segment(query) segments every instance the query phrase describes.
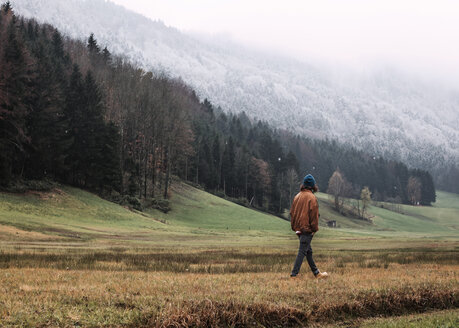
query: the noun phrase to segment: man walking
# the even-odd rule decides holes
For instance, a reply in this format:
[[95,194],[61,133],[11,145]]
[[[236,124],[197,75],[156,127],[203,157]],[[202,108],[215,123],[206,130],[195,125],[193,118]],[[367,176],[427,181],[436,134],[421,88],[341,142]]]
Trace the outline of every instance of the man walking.
[[318,225],[319,219],[319,210],[317,198],[314,194],[318,189],[314,177],[309,173],[304,179],[300,191],[295,197],[292,204],[290,212],[292,230],[295,231],[300,241],[298,254],[295,261],[291,276],[292,278],[297,276],[303,261],[304,257],[306,257],[308,263],[315,277],[319,279],[328,278],[328,274],[325,272],[320,272],[316,266],[312,256],[311,242],[314,235],[319,229]]

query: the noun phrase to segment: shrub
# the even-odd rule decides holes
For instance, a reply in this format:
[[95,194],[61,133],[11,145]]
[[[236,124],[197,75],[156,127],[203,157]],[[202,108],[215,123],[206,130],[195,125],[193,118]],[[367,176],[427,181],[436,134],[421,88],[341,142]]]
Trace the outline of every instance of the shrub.
[[232,198],[231,201],[242,206],[247,207],[249,206],[249,204],[248,200],[244,197],[240,198]]
[[202,190],[206,190],[201,185],[192,181],[183,181],[187,184],[197,189]]
[[100,196],[104,199],[112,202],[115,203],[123,205],[123,203],[124,197],[118,192],[114,190],[110,190],[112,191],[105,191],[100,194]]
[[55,182],[51,180],[46,179],[42,180],[30,180],[26,182],[26,185],[29,190],[38,191],[49,191],[53,189],[57,186],[56,182]]
[[213,194],[216,195],[218,197],[223,198],[227,197],[226,196],[224,192],[220,190],[218,190]]
[[164,213],[168,213],[171,209],[169,200],[165,199],[151,198],[145,203],[146,207],[153,208],[158,210]]
[[135,209],[139,211],[142,211],[143,209],[142,205],[139,199],[136,197],[128,195],[124,195],[122,200],[121,205],[128,206]]
[[57,187],[57,183],[51,180],[47,179],[41,180],[19,180],[11,182],[7,187],[3,187],[2,190],[9,192],[16,193],[23,193],[27,191],[50,191]]

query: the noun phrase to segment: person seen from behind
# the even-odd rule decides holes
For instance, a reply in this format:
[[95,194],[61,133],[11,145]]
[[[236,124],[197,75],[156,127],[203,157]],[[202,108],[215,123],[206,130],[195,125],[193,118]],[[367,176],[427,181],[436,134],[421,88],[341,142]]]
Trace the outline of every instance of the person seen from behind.
[[314,235],[319,229],[318,225],[319,221],[319,208],[317,199],[314,193],[319,191],[314,178],[310,173],[303,180],[300,191],[295,197],[292,204],[290,212],[292,230],[296,233],[299,239],[299,250],[290,277],[297,277],[305,256],[314,276],[319,279],[328,278],[328,274],[325,272],[320,272],[315,263],[312,254],[311,242]]

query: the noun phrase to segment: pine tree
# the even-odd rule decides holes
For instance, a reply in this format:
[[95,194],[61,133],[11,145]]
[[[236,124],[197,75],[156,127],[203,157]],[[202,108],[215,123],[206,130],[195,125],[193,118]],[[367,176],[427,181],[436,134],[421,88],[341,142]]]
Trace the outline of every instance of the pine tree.
[[65,115],[68,121],[69,127],[68,134],[71,143],[66,160],[66,164],[69,169],[66,180],[71,183],[78,186],[82,186],[84,183],[83,171],[84,173],[87,163],[87,147],[85,137],[85,127],[83,107],[86,105],[84,97],[85,89],[83,83],[82,76],[79,68],[77,64],[74,64],[66,94],[65,109]]
[[36,28],[35,24],[31,21],[28,21],[27,28],[27,33],[26,33],[29,40],[33,40],[32,41],[37,39],[38,35],[36,32]]
[[110,122],[105,126],[104,137],[102,148],[102,154],[101,161],[102,165],[100,174],[102,178],[102,184],[99,188],[101,190],[105,190],[109,191],[114,190],[120,192],[121,184],[120,154],[119,151],[120,137],[118,127],[114,123]]
[[232,189],[234,185],[234,172],[235,154],[234,143],[232,137],[230,137],[226,144],[222,159],[221,185],[225,193],[232,196]]
[[200,174],[199,179],[199,183],[205,186],[209,189],[212,188],[212,175],[213,165],[212,154],[209,146],[207,140],[203,140],[202,144],[200,148],[199,163],[199,170]]
[[105,47],[102,51],[102,56],[104,63],[110,65],[112,60],[110,51],[109,51],[107,47]]
[[221,155],[220,144],[220,140],[218,135],[216,135],[214,139],[212,150],[213,167],[212,178],[211,188],[218,188],[220,185],[221,163]]
[[56,30],[57,31],[54,31],[52,38],[52,53],[55,58],[61,60],[63,60],[65,55],[62,38],[61,34]]
[[298,175],[299,171],[299,163],[297,158],[295,154],[291,151],[289,151],[286,157],[285,161],[287,168],[290,168],[293,169]]
[[2,8],[3,13],[5,13],[5,14],[11,11],[12,11],[12,7],[10,1],[7,1],[6,3],[2,5],[1,10]]
[[99,54],[100,52],[100,48],[98,45],[93,33],[91,33],[88,39],[87,45],[88,51],[89,49],[90,54]]
[[103,111],[102,96],[98,86],[89,70],[85,77],[84,86],[84,95],[85,105],[83,108],[83,129],[84,133],[81,136],[85,144],[85,159],[87,162],[87,168],[85,174],[85,185],[95,189],[100,189],[102,186],[102,176],[100,172],[103,171],[104,163],[103,150],[105,130],[105,125],[103,115]]
[[431,175],[426,171],[418,171],[418,176],[421,182],[421,195],[420,202],[422,205],[426,205],[429,206],[436,201],[436,194],[433,180]]

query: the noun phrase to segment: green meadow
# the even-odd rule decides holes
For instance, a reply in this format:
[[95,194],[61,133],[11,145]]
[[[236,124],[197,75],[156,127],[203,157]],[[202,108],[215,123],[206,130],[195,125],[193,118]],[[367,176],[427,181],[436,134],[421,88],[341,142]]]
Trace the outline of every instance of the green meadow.
[[[164,247],[173,246],[176,241],[186,239],[191,247],[238,246],[270,246],[289,247],[296,243],[296,237],[291,233],[289,222],[281,218],[244,207],[207,193],[186,184],[179,183],[174,186],[171,211],[165,214],[157,210],[135,211],[104,200],[88,192],[65,186],[46,193],[32,192],[21,194],[0,193],[0,224],[4,227],[0,232],[2,246],[11,247],[17,244],[27,246],[27,240],[38,242],[34,246],[57,247],[62,244],[78,246],[104,247],[108,245],[129,245],[137,247],[159,246]],[[409,247],[425,243],[426,238],[432,242],[445,242],[449,245],[458,242],[459,195],[438,192],[438,201],[433,207],[418,207],[402,205],[400,213],[389,210],[387,204],[379,204],[370,208],[373,224],[360,220],[340,215],[332,208],[326,194],[318,193],[321,215],[320,231],[315,239],[318,244],[326,248],[353,248],[357,247],[362,249],[377,248]],[[328,228],[325,223],[329,220],[336,220],[339,228]],[[24,239],[15,237],[24,235]]]

